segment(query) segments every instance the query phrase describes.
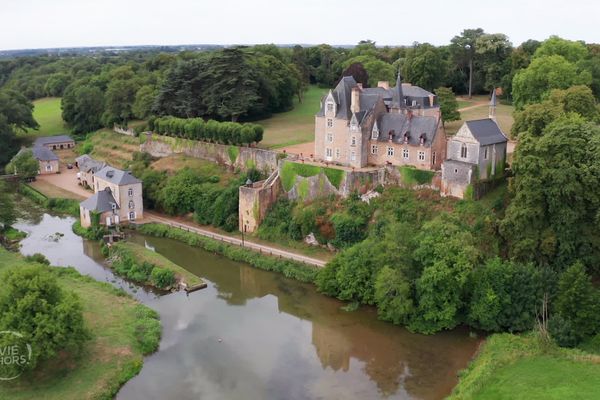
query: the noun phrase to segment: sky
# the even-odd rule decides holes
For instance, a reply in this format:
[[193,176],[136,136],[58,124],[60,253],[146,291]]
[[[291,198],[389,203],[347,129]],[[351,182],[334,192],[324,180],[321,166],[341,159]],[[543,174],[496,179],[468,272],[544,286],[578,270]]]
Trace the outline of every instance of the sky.
[[600,1],[596,0],[444,0],[407,1],[399,0],[377,1],[363,0],[131,0],[0,0],[0,50],[36,48],[99,46],[202,44],[250,44],[265,43],[288,44],[355,44],[361,40],[374,40],[379,45],[409,45],[415,42],[427,42],[437,45],[446,44],[464,29],[482,27],[487,33],[506,33],[515,46],[528,39],[542,40],[553,34],[569,39],[600,43]]

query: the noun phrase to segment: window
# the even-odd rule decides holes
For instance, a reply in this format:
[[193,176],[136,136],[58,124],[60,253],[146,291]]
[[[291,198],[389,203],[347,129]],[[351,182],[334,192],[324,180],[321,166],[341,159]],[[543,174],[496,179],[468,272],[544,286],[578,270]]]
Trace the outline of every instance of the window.
[[337,148],[335,150],[335,158],[338,159],[340,158],[340,150],[341,149]]
[[433,152],[432,155],[432,164],[434,164],[435,166],[436,160],[436,152]]
[[47,164],[46,167],[46,171],[52,171],[52,166],[51,164]]
[[409,150],[407,149],[403,149],[403,158],[406,160],[410,159],[409,158]]
[[327,108],[327,112],[329,113],[334,111],[334,104],[332,102],[328,102],[326,106]]
[[484,147],[484,159],[487,160],[488,158],[488,147],[486,147],[488,146]]
[[468,152],[467,153],[467,148],[466,144],[463,143],[461,146],[461,158],[467,158]]
[[418,154],[418,160],[420,161],[424,161],[425,159],[425,152],[423,151],[419,151]]
[[388,147],[387,150],[387,155],[390,156],[394,156],[394,148],[392,147]]
[[356,138],[357,137],[353,136],[351,138],[351,144],[352,146],[356,146]]
[[116,211],[117,206],[116,203],[111,203],[111,207],[113,212]]
[[129,220],[134,220],[136,219],[135,212],[130,212],[129,215]]
[[417,106],[417,101],[416,100],[412,100],[412,105],[413,107]]
[[331,148],[326,148],[326,157],[331,158],[333,153]]
[[353,151],[351,153],[351,161],[355,161],[356,159],[356,153],[357,152]]
[[379,136],[379,132],[376,122],[372,130],[372,139],[377,139]]
[[130,200],[129,203],[129,209],[133,209],[135,208],[135,204],[134,201]]
[[373,154],[378,154],[378,146],[376,145],[372,145],[371,152]]
[[332,128],[333,126],[333,119],[329,118],[327,120],[327,126],[328,128]]
[[458,169],[455,168],[454,171],[455,174],[458,173]]
[[333,135],[332,133],[328,133],[327,136],[327,141],[328,143],[332,143],[333,141]]
[[128,191],[128,195],[129,197],[133,197],[133,188],[129,188]]

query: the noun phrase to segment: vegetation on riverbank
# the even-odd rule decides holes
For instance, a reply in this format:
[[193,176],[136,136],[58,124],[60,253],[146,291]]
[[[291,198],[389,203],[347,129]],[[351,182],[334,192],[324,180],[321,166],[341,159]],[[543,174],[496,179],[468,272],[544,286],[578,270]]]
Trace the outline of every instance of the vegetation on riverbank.
[[119,274],[125,276],[129,279],[139,283],[151,285],[163,289],[174,287],[178,283],[187,287],[192,287],[203,283],[202,279],[185,269],[172,262],[163,256],[144,247],[135,243],[127,242],[119,242],[113,244],[109,249],[110,261],[114,270]]
[[468,368],[460,373],[460,381],[448,400],[457,400],[520,399],[524,400],[537,399],[570,399],[591,400],[600,398],[600,386],[597,381],[600,371],[600,356],[587,353],[580,350],[560,348],[552,344],[543,342],[540,338],[533,334],[519,336],[510,334],[495,334],[487,339],[478,355]]
[[58,198],[50,198],[45,195],[44,194],[25,183],[20,183],[18,189],[19,193],[33,201],[39,205],[44,207],[52,211],[78,217],[80,212],[79,205],[79,201],[74,199]]
[[245,262],[257,268],[281,273],[287,277],[291,278],[304,282],[313,282],[317,273],[317,269],[294,261],[276,258],[225,243],[176,228],[161,224],[152,223],[142,225],[138,229],[141,233],[158,237],[164,237],[180,241],[192,246],[203,248],[205,250],[223,255],[231,260]]
[[[77,400],[85,398],[104,399],[112,399],[122,385],[138,373],[141,369],[144,355],[151,353],[158,348],[161,329],[157,313],[134,300],[122,291],[106,283],[98,282],[70,268],[48,268],[63,289],[72,291],[80,298],[83,311],[84,323],[91,337],[84,345],[83,350],[77,354],[61,353],[55,358],[44,363],[35,370],[13,381],[0,383],[0,398],[8,400],[27,400],[37,398],[52,400]],[[0,270],[12,267],[23,267],[34,265],[18,255],[0,248]]]

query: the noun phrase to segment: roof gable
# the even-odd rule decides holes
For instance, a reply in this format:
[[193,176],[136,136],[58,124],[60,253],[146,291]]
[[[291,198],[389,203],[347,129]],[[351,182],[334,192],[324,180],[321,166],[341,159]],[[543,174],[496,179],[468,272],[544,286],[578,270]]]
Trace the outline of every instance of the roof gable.
[[465,123],[474,139],[482,145],[488,145],[498,143],[504,143],[508,141],[507,138],[494,120],[488,118],[479,120],[467,121]]

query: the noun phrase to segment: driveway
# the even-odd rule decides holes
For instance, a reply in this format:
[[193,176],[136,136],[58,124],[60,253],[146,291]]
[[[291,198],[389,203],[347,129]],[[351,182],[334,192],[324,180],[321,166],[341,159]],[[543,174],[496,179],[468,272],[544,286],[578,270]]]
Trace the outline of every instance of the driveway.
[[36,179],[42,183],[47,183],[72,193],[82,198],[86,199],[91,196],[94,192],[86,190],[78,184],[77,175],[78,170],[76,168],[68,169],[61,165],[60,174],[39,175]]

